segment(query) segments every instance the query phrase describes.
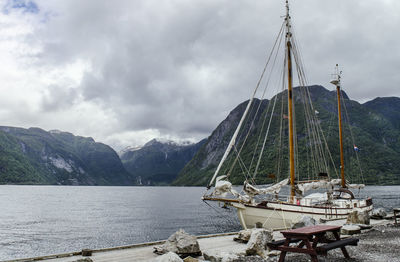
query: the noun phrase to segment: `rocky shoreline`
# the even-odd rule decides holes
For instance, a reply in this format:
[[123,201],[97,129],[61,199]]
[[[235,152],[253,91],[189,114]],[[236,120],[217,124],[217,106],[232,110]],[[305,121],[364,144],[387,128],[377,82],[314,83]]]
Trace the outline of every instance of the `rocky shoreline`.
[[[340,250],[333,250],[328,252],[328,257],[318,256],[319,262],[338,262],[343,261],[350,262],[348,261],[359,262],[375,262],[379,261],[386,262],[400,262],[400,226],[394,226],[392,223],[384,225],[378,225],[364,231],[360,234],[353,235],[353,237],[359,238],[360,240],[357,247],[348,247],[347,249],[350,255],[351,259],[345,259]],[[285,261],[290,262],[305,262],[310,260],[308,255],[296,254],[292,254],[288,253],[286,257]],[[263,261],[277,261],[277,258],[271,258]]]
[[[375,261],[396,262],[400,262],[400,226],[396,226],[392,220],[388,220],[381,217],[378,219],[368,219],[368,225],[359,225],[359,227],[352,223],[349,224],[349,220],[343,220],[331,221],[326,224],[343,226],[342,231],[342,238],[349,237],[343,233],[348,231],[343,229],[347,227],[358,227],[358,230],[352,232],[352,237],[359,239],[358,246],[348,246],[347,249],[350,255],[351,259],[345,259],[340,249],[336,249],[329,251],[327,256],[318,256],[319,261],[331,262],[338,261],[370,262]],[[274,239],[281,239],[282,235],[278,231],[274,232],[269,232],[270,237],[257,237],[262,240],[255,244],[260,246],[253,252],[247,252],[254,244],[252,239],[254,234],[259,234],[259,229],[253,229],[251,230],[244,230],[240,232],[238,236],[231,238],[237,242],[241,242],[243,246],[238,246],[233,250],[212,250],[204,251],[202,256],[193,256],[181,257],[171,252],[157,258],[151,261],[165,262],[163,261],[174,262],[204,262],[208,261],[213,262],[267,262],[278,261],[280,252],[267,250],[265,243],[271,241],[271,237]],[[285,261],[290,262],[302,262],[310,261],[310,256],[305,254],[293,253],[287,253]],[[306,224],[301,226],[308,226],[309,219],[305,219]],[[264,244],[265,249],[261,248]]]

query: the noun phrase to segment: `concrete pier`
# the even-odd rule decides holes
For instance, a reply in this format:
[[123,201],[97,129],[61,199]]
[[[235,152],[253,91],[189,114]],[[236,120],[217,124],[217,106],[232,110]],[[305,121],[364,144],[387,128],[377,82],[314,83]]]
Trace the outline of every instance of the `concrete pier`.
[[[394,247],[400,246],[400,227],[393,226],[393,221],[387,220],[371,220],[372,229],[365,230],[358,236],[360,239],[359,246],[355,247],[349,249],[350,256],[356,260],[353,261],[400,261],[400,249]],[[155,242],[109,248],[92,250],[92,255],[90,259],[95,262],[121,262],[144,261],[152,261],[159,256],[153,253],[154,246],[162,244],[164,241]],[[222,251],[225,253],[237,253],[244,252],[246,248],[246,244],[236,242],[232,240],[236,233],[219,234],[202,236],[198,236],[198,240],[200,248],[203,252],[212,251]],[[70,262],[85,258],[81,255],[81,251],[76,252],[31,258],[3,261],[4,262],[25,262],[32,261],[55,262]],[[345,261],[341,252],[332,251],[327,257],[319,257],[321,261]],[[288,254],[286,261],[309,261],[309,257],[305,255],[298,255]],[[333,225],[342,225],[347,221],[343,220],[336,220],[325,223]],[[274,240],[282,239],[282,235],[277,230],[274,234]],[[265,261],[277,261],[277,257],[272,257]],[[380,260],[377,258],[385,258],[385,260]],[[392,246],[394,248],[387,248]]]
[[[94,262],[121,262],[144,261],[152,261],[159,256],[153,253],[153,247],[164,243],[164,241],[156,241],[158,242],[153,242],[134,245],[117,247],[102,249],[94,249],[91,258]],[[230,251],[245,250],[246,245],[233,241],[233,236],[238,233],[225,233],[223,234],[218,234],[202,236],[198,236],[198,240],[201,250],[205,251],[208,250],[223,250],[228,252]],[[6,262],[25,262],[32,261],[55,262],[71,262],[80,259],[87,258],[80,255],[80,252],[71,252],[73,253],[58,254],[49,256],[12,260]]]

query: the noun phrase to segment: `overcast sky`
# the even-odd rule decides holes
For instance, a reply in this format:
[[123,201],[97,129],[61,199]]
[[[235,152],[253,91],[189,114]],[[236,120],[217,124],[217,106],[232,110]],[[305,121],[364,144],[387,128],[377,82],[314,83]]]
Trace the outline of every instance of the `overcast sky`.
[[[285,11],[283,0],[57,0],[15,1],[0,0],[0,125],[27,127],[40,127],[46,130],[56,129],[94,138],[119,150],[124,147],[140,145],[155,137],[195,141],[208,136],[235,106],[249,97],[258,79],[267,55],[280,28]],[[291,0],[292,19],[310,84],[320,84],[330,88],[328,83],[335,64],[339,63],[343,71],[343,86],[350,98],[363,102],[379,96],[400,96],[400,17],[400,0]]]

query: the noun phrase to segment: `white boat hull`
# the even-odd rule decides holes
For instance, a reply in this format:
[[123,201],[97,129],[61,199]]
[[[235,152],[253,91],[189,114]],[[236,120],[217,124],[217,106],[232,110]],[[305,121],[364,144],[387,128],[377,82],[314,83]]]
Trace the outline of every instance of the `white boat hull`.
[[290,228],[293,223],[297,221],[303,216],[310,216],[317,221],[321,219],[330,220],[347,218],[348,214],[354,210],[371,212],[372,208],[372,203],[367,205],[365,200],[346,200],[342,203],[338,203],[345,207],[329,206],[320,207],[300,205],[276,202],[269,202],[262,206],[246,205],[238,203],[233,203],[233,206],[237,208],[239,220],[244,229],[255,227],[256,223],[261,223],[264,228],[273,229],[283,229]]

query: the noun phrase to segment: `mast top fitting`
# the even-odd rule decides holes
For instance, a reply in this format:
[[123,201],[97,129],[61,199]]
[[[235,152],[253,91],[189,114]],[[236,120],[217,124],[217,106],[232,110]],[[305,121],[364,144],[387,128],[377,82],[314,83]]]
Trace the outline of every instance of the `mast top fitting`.
[[340,85],[341,75],[342,71],[339,71],[338,67],[338,63],[337,65],[336,63],[335,72],[336,73],[332,74],[332,78],[334,78],[329,82],[332,84],[338,87],[340,87]]

